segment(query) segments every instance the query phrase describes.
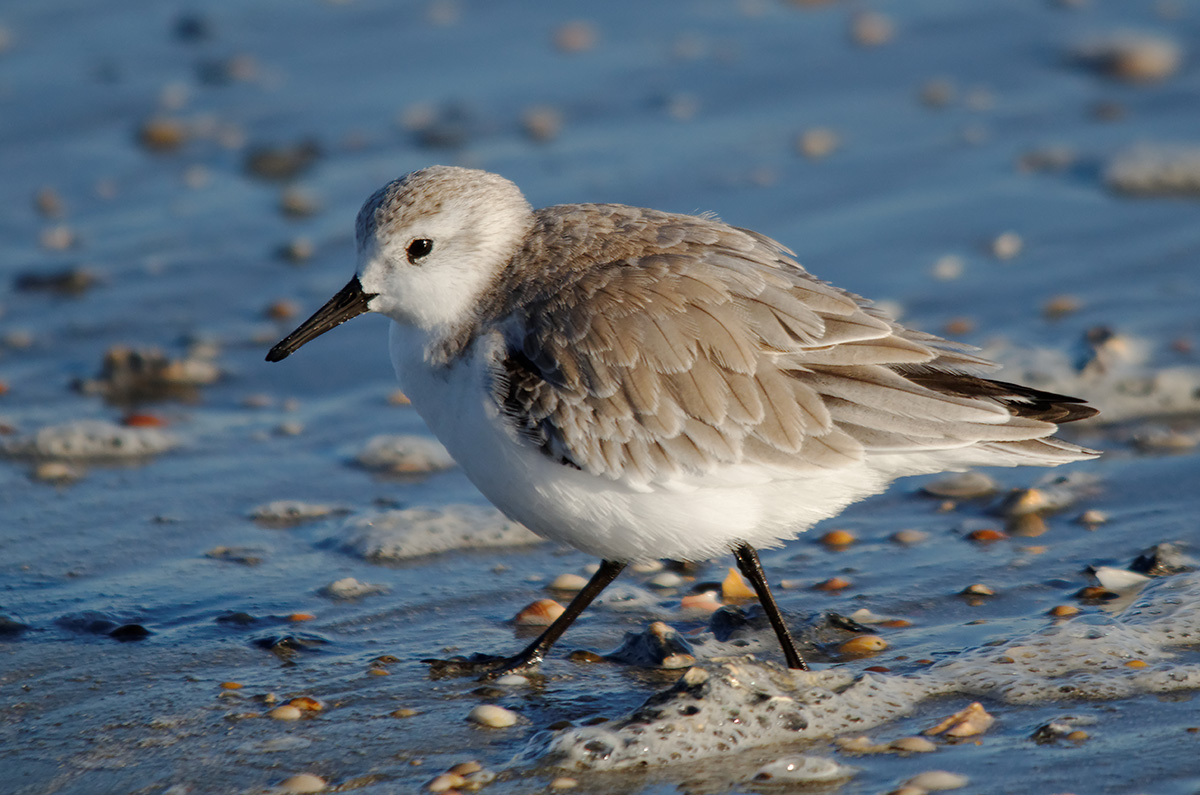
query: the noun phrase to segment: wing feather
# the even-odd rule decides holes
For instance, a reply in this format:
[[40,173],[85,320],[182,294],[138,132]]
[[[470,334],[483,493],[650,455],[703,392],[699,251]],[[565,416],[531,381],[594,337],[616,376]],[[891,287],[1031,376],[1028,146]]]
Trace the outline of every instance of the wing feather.
[[858,297],[812,277],[792,259],[789,251],[768,238],[706,218],[670,215],[614,205],[552,207],[538,212],[540,228],[497,287],[506,300],[487,311],[504,333],[505,347],[494,367],[493,392],[520,436],[571,466],[640,488],[665,487],[678,478],[719,473],[724,468],[747,465],[793,474],[853,466],[871,455],[977,447],[1014,460],[1085,455],[1078,447],[1047,438],[1056,427],[1050,418],[1087,416],[1088,409],[1074,399],[980,378],[963,370],[991,365],[961,345],[903,327]]

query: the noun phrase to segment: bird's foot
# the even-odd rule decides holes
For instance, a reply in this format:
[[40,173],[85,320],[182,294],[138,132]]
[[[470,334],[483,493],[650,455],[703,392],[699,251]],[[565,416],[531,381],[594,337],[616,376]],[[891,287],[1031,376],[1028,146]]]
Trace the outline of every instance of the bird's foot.
[[543,658],[539,655],[532,656],[523,653],[509,657],[488,654],[476,653],[469,656],[457,656],[446,659],[426,659],[421,661],[430,666],[430,674],[435,678],[478,675],[482,681],[491,680],[510,673],[523,673],[539,664]]

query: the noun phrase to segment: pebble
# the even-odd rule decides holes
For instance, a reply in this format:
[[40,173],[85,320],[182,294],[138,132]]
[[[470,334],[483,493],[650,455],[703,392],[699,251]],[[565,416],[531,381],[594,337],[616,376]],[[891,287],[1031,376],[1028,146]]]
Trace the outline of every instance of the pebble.
[[836,548],[845,547],[853,543],[857,540],[856,536],[851,532],[843,529],[836,529],[828,532],[821,537],[820,541],[827,546]]
[[397,718],[401,719],[413,717],[420,714],[418,710],[407,708],[400,708],[389,713],[389,717]]
[[318,593],[327,598],[338,600],[353,600],[362,598],[366,596],[387,593],[390,589],[385,585],[364,583],[353,577],[346,577],[329,584],[320,589]]
[[834,152],[840,145],[839,135],[831,129],[818,127],[803,131],[798,135],[795,145],[797,152],[811,159],[818,159],[826,157]]
[[308,696],[300,696],[289,700],[288,705],[295,707],[303,711],[312,712],[318,712],[323,710],[324,706],[320,701]]
[[730,567],[728,573],[721,586],[723,596],[727,599],[742,599],[753,598],[757,594],[746,583],[737,569]]
[[319,212],[320,208],[320,203],[314,195],[308,191],[296,186],[289,186],[280,193],[279,208],[285,216],[295,218],[309,217]]
[[632,563],[629,568],[631,572],[639,574],[650,574],[662,571],[664,567],[663,561],[655,560]]
[[304,773],[292,776],[280,783],[280,788],[284,791],[290,793],[316,793],[324,791],[327,786],[327,782],[322,778],[312,774]]
[[889,744],[889,748],[899,751],[909,753],[925,753],[937,751],[938,746],[924,737],[912,736],[896,739]]
[[850,32],[850,37],[853,43],[863,47],[871,47],[883,45],[891,41],[895,34],[895,26],[890,18],[877,12],[858,12],[852,17]]
[[550,781],[549,788],[553,790],[559,790],[570,789],[578,786],[579,782],[575,779],[570,777],[562,776]]
[[995,595],[995,591],[988,586],[980,583],[976,583],[968,586],[960,592],[962,595],[973,596],[991,596]]
[[176,150],[185,144],[190,136],[185,124],[177,119],[160,117],[150,119],[144,122],[138,130],[138,140],[142,147],[153,152],[168,152]]
[[1009,231],[1001,234],[994,238],[990,244],[990,250],[994,257],[1001,260],[1007,260],[1012,259],[1019,255],[1023,248],[1023,240],[1017,233]]
[[515,615],[514,622],[519,626],[548,626],[565,612],[565,607],[557,601],[550,599],[540,599],[526,606]]
[[1067,294],[1061,294],[1053,297],[1044,304],[1042,310],[1043,316],[1050,320],[1057,320],[1076,312],[1081,308],[1081,302],[1077,297]]
[[697,594],[692,594],[685,596],[681,599],[681,609],[688,610],[694,610],[708,612],[713,612],[723,606],[722,602],[718,598],[718,593],[712,590],[708,590]]
[[966,708],[944,719],[936,725],[922,732],[925,735],[934,735],[944,733],[948,737],[958,738],[978,735],[984,733],[993,724],[995,719],[987,712],[979,702],[974,702]]
[[931,269],[931,275],[936,279],[940,281],[949,281],[957,279],[961,277],[965,268],[965,263],[961,256],[954,255],[945,255],[936,260]]
[[907,546],[918,544],[928,539],[929,535],[927,532],[915,529],[903,529],[895,533],[891,536],[891,540],[896,543]]
[[1108,514],[1102,510],[1094,509],[1089,509],[1081,513],[1077,520],[1080,524],[1088,526],[1096,526],[1107,523],[1109,520]]
[[561,53],[579,53],[593,49],[596,45],[598,37],[597,29],[593,23],[581,20],[564,23],[555,30],[553,36],[553,44]]
[[1072,605],[1057,605],[1048,611],[1051,616],[1058,617],[1070,617],[1078,614],[1081,612],[1079,608]]
[[32,475],[35,480],[49,483],[66,484],[77,480],[83,476],[83,471],[77,467],[63,461],[41,461],[35,465]]
[[1040,514],[1030,513],[1011,519],[1007,525],[1009,532],[1013,535],[1023,537],[1037,537],[1043,535],[1049,528],[1045,520]]
[[541,143],[553,140],[560,135],[563,124],[562,113],[556,108],[549,106],[535,106],[525,110],[522,115],[522,126],[525,133],[531,140]]
[[507,687],[528,685],[529,681],[528,677],[521,674],[511,673],[499,677],[492,681],[494,685]]
[[850,581],[840,577],[832,577],[816,584],[812,587],[816,590],[827,591],[839,591],[849,587],[853,584]]
[[430,780],[426,786],[427,791],[435,793],[442,793],[461,786],[466,783],[464,777],[455,773],[447,772],[439,775]]
[[956,499],[971,499],[989,496],[993,494],[999,489],[995,480],[986,474],[972,471],[937,478],[922,486],[924,492],[933,496]]
[[761,767],[751,779],[756,783],[769,783],[777,785],[802,785],[808,783],[824,782],[847,778],[854,774],[855,769],[838,763],[831,759],[809,755],[792,755],[780,758]]
[[940,770],[930,770],[906,780],[905,785],[909,787],[915,787],[927,791],[939,791],[957,789],[965,786],[969,783],[969,779],[962,775]]
[[668,571],[664,571],[651,578],[647,583],[648,586],[661,589],[670,589],[679,587],[684,582],[684,578],[675,572]]
[[853,658],[869,656],[888,648],[888,642],[879,636],[871,635],[862,635],[844,642],[838,647],[838,651],[842,656]]
[[1105,566],[1095,568],[1094,574],[1100,585],[1109,590],[1118,591],[1134,588],[1143,585],[1152,578],[1132,571]]
[[286,704],[271,709],[266,715],[274,720],[287,721],[295,721],[301,718],[303,713],[299,707],[290,704]]
[[517,713],[496,705],[482,704],[473,708],[466,718],[472,722],[490,728],[504,728],[509,727],[517,723],[519,717]]
[[278,248],[277,255],[286,261],[294,264],[310,260],[315,251],[315,246],[311,239],[303,236],[299,236],[292,239]]
[[547,587],[548,589],[566,592],[577,592],[583,589],[589,581],[583,576],[571,573],[564,573],[557,576]]
[[967,539],[973,542],[984,544],[988,544],[997,541],[1009,538],[1005,533],[991,528],[975,530],[967,534]]
[[1121,32],[1083,42],[1073,47],[1072,54],[1077,61],[1108,77],[1130,83],[1148,83],[1161,81],[1175,74],[1179,69],[1183,60],[1181,48],[1173,40],[1160,36],[1142,33]]
[[455,462],[443,445],[430,437],[417,435],[379,435],[371,438],[355,456],[355,462],[368,470],[406,475],[428,473],[448,469],[454,466]]

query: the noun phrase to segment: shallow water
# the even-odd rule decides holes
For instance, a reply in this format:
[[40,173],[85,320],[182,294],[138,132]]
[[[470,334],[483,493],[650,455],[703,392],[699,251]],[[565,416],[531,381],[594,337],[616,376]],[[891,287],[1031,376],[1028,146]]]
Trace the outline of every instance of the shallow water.
[[[848,35],[857,5],[797,6],[770,2],[556,4],[552,12],[514,3],[225,2],[192,9],[152,2],[13,3],[0,10],[0,274],[0,421],[9,439],[83,417],[120,421],[130,409],[71,389],[77,379],[95,378],[110,347],[159,348],[176,359],[198,343],[213,351],[223,377],[184,399],[135,406],[163,421],[180,446],[143,461],[79,466],[77,480],[49,483],[27,459],[0,460],[0,615],[20,624],[0,636],[0,763],[7,790],[24,793],[258,792],[306,770],[355,792],[412,791],[453,763],[475,758],[503,775],[484,792],[540,791],[559,773],[514,761],[541,728],[628,713],[678,674],[566,661],[570,649],[614,650],[626,633],[661,617],[686,634],[705,622],[678,614],[679,590],[631,612],[598,605],[569,633],[532,687],[492,694],[471,679],[430,680],[421,659],[447,650],[508,651],[526,640],[508,621],[560,572],[581,572],[591,559],[550,545],[456,552],[379,565],[347,552],[340,516],[279,528],[249,518],[254,507],[280,498],[335,504],[352,511],[484,503],[459,472],[384,478],[351,461],[373,435],[425,432],[414,412],[388,402],[393,389],[381,319],[355,320],[279,366],[262,362],[266,349],[351,277],[353,216],[363,198],[389,178],[436,161],[484,167],[514,179],[534,204],[610,200],[683,212],[708,211],[779,238],[816,274],[901,309],[905,320],[935,333],[960,320],[955,336],[1019,360],[1031,348],[1078,353],[1086,330],[1107,325],[1145,355],[1118,365],[1140,375],[1197,365],[1200,236],[1196,199],[1118,196],[1102,180],[1106,164],[1135,144],[1198,145],[1200,9],[1189,3],[1013,3],[930,0],[871,4],[896,26],[891,42],[861,48]],[[1037,631],[1057,603],[1106,610],[1074,599],[1092,565],[1124,566],[1155,542],[1200,543],[1195,418],[1121,409],[1129,399],[1100,377],[1084,396],[1123,420],[1078,429],[1073,437],[1107,454],[1064,471],[993,471],[1003,490],[1069,474],[1096,479],[1036,537],[972,544],[966,532],[1003,525],[991,501],[965,501],[950,511],[906,481],[781,549],[762,553],[771,581],[799,580],[776,595],[792,620],[863,607],[913,624],[883,632],[891,648],[848,667],[903,666]],[[945,768],[971,777],[971,791],[1194,792],[1200,781],[1192,694],[1018,706],[985,702],[999,722],[982,737],[921,756],[844,756],[823,742],[638,773],[581,775],[579,792],[746,792],[759,763],[805,749],[860,768],[837,792],[886,792],[920,771]],[[1129,29],[1164,34],[1185,49],[1182,69],[1159,83],[1124,84],[1071,61],[1069,48],[1088,37]],[[295,182],[320,204],[314,215],[292,219],[279,211],[282,184],[245,173],[249,149],[315,141],[321,154]],[[98,283],[76,295],[22,287],[18,277],[80,268],[96,274]],[[967,703],[947,697],[870,734],[890,738],[916,734]],[[263,694],[318,697],[327,709],[293,724],[264,718]],[[485,731],[462,720],[481,701],[495,701],[522,713],[516,728]],[[1028,738],[1040,724],[1074,715],[1089,740],[1040,746]],[[796,154],[794,137],[814,126],[834,129],[842,145],[820,160]],[[178,148],[150,152],[137,131],[153,117],[182,124]],[[559,135],[536,142],[522,128],[522,114],[542,105],[562,114]],[[390,592],[337,602],[318,591],[347,576]],[[581,18],[596,35],[590,50],[561,52],[554,35]],[[1020,170],[1020,157],[1055,145],[1073,154],[1061,169]],[[853,529],[860,542],[835,552],[815,540],[833,526]],[[922,87],[941,77],[954,87],[944,108],[921,102]],[[997,259],[988,244],[1008,230],[1025,243],[1017,257]],[[37,210],[33,196],[52,187],[65,207],[58,217]],[[314,254],[292,265],[276,249],[303,236]],[[935,279],[933,263],[951,253],[963,259],[958,278]],[[903,527],[928,531],[925,543],[902,548],[887,539]],[[992,585],[998,596],[974,603],[956,595],[972,582]],[[1077,308],[1054,320],[1042,308],[1054,296],[1071,295]],[[272,321],[265,310],[276,301],[293,301],[300,316]],[[122,644],[107,632],[133,623],[151,634]],[[836,594],[807,587],[837,574],[853,583]],[[441,119],[423,135],[398,123],[425,114]],[[727,559],[696,571],[696,582],[724,579]],[[1085,509],[1105,511],[1109,522],[1091,528],[1073,520]],[[1173,428],[1175,446],[1144,444],[1147,434]],[[1098,121],[1097,103],[1124,110],[1121,119]],[[282,637],[299,650],[272,653]]]

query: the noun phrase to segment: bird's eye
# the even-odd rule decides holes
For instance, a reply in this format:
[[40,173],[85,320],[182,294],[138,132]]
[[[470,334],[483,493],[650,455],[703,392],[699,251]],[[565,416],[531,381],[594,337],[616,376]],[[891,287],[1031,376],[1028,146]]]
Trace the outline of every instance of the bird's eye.
[[415,264],[430,253],[433,247],[433,241],[423,238],[419,238],[411,241],[408,245],[406,250],[408,261],[413,264]]

